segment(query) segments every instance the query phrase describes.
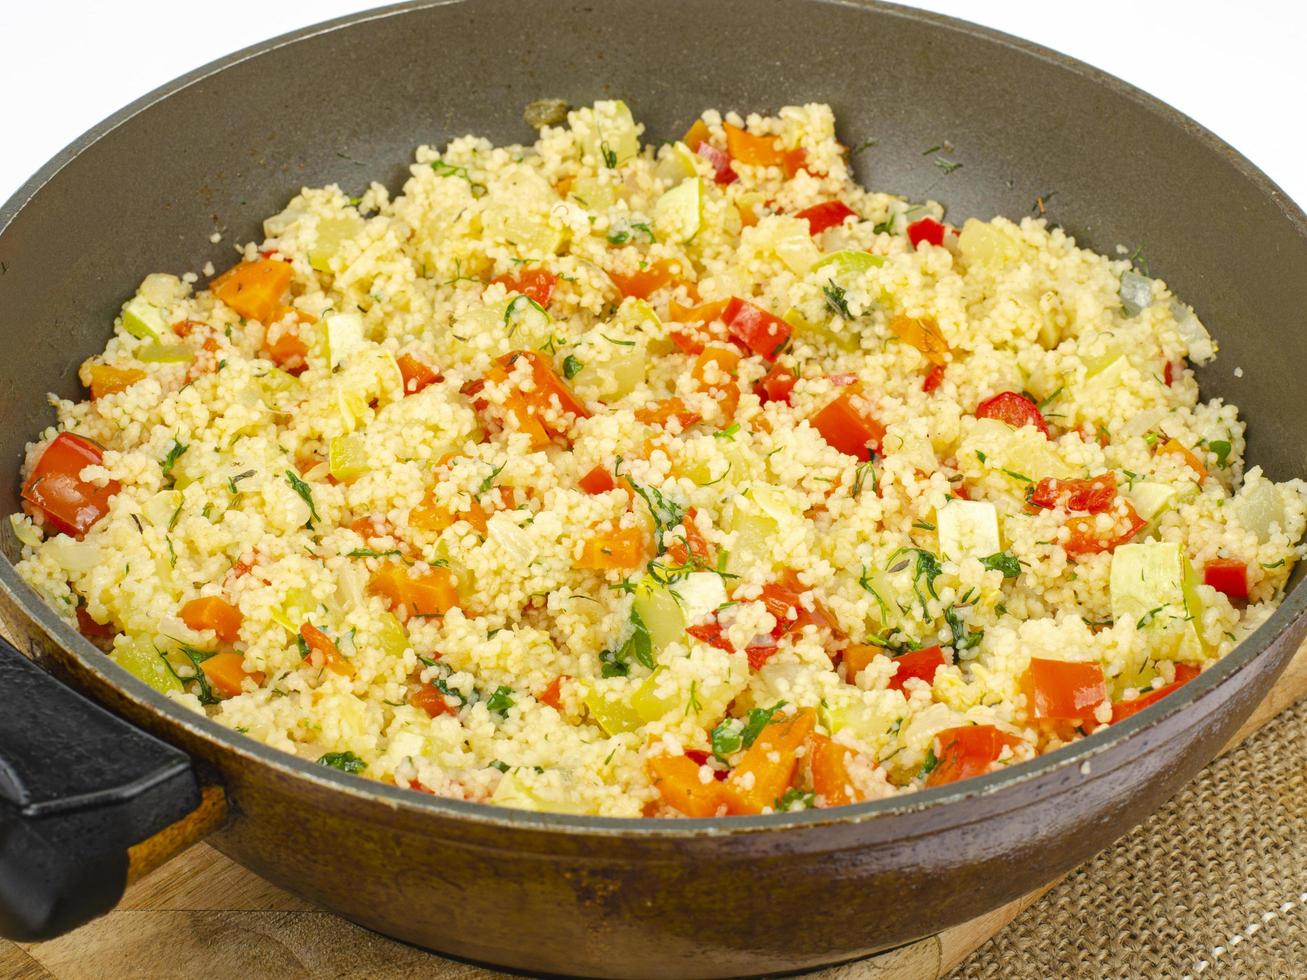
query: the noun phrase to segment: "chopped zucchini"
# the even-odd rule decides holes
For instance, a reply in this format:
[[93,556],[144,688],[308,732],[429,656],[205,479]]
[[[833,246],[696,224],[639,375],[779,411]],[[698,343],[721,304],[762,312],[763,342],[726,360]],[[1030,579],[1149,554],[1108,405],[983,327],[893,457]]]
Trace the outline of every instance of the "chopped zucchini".
[[1180,659],[1202,659],[1206,653],[1196,625],[1203,611],[1196,590],[1197,580],[1189,560],[1178,543],[1165,541],[1122,544],[1113,551],[1110,574],[1110,598],[1113,617],[1118,620],[1134,620],[1140,630],[1162,631],[1168,634],[1174,647],[1173,657]]
[[638,155],[640,149],[636,124],[627,105],[622,100],[603,100],[595,103],[592,108],[579,110],[571,114],[572,129],[577,133],[583,151],[594,159],[596,166],[614,168],[626,160]]
[[984,557],[1002,551],[997,510],[991,502],[954,499],[937,510],[937,528],[940,550],[944,558],[957,560],[965,556]]
[[122,326],[132,336],[142,339],[158,341],[169,333],[161,311],[139,295],[125,304],[122,310]]
[[958,244],[959,250],[966,263],[984,266],[1001,266],[1020,259],[1022,252],[1022,243],[1013,233],[992,223],[983,222],[972,218],[965,222],[959,235]]
[[110,655],[110,659],[140,680],[161,693],[181,692],[184,688],[181,682],[165,662],[161,654],[149,640],[135,636],[119,644]]
[[368,457],[365,440],[362,434],[352,433],[331,438],[329,445],[328,463],[330,475],[340,481],[347,483],[357,479],[369,470]]
[[827,274],[836,276],[855,277],[871,268],[883,266],[885,258],[865,251],[845,249],[837,251],[823,257],[812,266],[813,270],[825,270]]
[[696,176],[685,180],[660,196],[653,206],[652,218],[654,226],[661,237],[678,242],[687,242],[697,234],[702,224],[703,210],[702,179]]
[[317,223],[314,244],[308,251],[309,264],[316,270],[324,272],[330,271],[330,261],[337,253],[343,243],[359,234],[363,228],[362,218],[349,214],[337,216],[319,218]]
[[333,370],[339,367],[348,355],[366,346],[362,316],[357,313],[325,313],[321,322],[325,359]]

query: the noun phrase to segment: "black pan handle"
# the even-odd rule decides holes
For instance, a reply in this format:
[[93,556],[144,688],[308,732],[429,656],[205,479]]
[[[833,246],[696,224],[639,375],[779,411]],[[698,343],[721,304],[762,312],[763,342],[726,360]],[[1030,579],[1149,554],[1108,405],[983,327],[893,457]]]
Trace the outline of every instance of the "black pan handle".
[[0,637],[0,936],[17,941],[37,941],[60,935],[110,910],[120,900],[129,877],[129,849],[165,831],[171,826],[202,809],[202,790],[188,755],[130,725],[45,672]]

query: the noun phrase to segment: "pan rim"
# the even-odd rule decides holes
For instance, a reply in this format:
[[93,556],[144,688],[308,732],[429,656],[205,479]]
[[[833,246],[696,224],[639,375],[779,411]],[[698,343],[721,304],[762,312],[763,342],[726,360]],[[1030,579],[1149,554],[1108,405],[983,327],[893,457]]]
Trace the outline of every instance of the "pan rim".
[[[164,697],[111,661],[66,623],[19,576],[7,557],[0,561],[0,591],[48,640],[76,659],[83,668],[101,676],[134,704],[162,716],[194,736],[240,758],[241,764],[269,766],[282,775],[396,810],[447,817],[482,826],[550,834],[668,840],[735,836],[858,824],[950,808],[961,815],[963,802],[1047,778],[1076,766],[1100,779],[1113,770],[1097,771],[1093,763],[1100,756],[1178,714],[1247,667],[1307,616],[1307,580],[1284,596],[1279,607],[1239,645],[1179,691],[1125,720],[1045,755],[984,776],[886,799],[837,808],[739,817],[686,819],[602,817],[525,811],[468,801],[446,799],[340,773],[252,739]],[[1184,113],[1109,73],[1047,47],[953,17],[877,0],[796,0],[866,14],[913,21],[946,33],[967,36],[1044,62],[1143,108],[1219,155],[1276,208],[1302,241],[1307,242],[1307,215],[1275,182],[1232,146]],[[15,218],[66,166],[120,126],[173,95],[234,66],[308,39],[383,19],[439,7],[471,4],[476,0],[409,0],[324,21],[262,41],[207,63],[156,88],[102,120],[60,150],[0,206],[0,237]]]

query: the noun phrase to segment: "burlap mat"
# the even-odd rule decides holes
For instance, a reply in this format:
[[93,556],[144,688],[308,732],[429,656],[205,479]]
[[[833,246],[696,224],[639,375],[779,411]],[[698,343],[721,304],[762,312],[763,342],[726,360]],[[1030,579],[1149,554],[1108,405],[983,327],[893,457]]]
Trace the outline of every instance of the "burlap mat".
[[1080,868],[950,974],[949,980],[1020,980],[1031,978],[1222,977],[1307,978],[1307,701],[1301,701],[1233,751],[1211,765],[1165,807],[1122,840]]

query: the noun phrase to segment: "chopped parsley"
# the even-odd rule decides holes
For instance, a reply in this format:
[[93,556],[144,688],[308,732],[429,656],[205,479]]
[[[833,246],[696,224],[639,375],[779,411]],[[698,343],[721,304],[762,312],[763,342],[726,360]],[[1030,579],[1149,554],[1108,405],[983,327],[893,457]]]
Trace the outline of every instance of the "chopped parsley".
[[811,791],[805,791],[797,788],[791,787],[780,797],[775,802],[775,810],[780,811],[790,811],[808,809],[815,807],[815,793]]
[[[655,534],[658,554],[665,552],[664,537],[669,531],[682,523],[687,509],[682,505],[667,499],[657,488],[642,486],[627,477],[627,483],[645,503],[655,524]],[[616,468],[620,470],[620,457]]]
[[922,777],[928,776],[936,767],[939,761],[935,754],[933,743],[929,748],[926,757],[919,774]]
[[871,489],[874,495],[879,495],[878,479],[873,462],[869,460],[858,465],[851,491],[851,495],[855,500],[861,495],[866,480],[869,474],[871,481]]
[[726,762],[726,757],[740,750],[749,748],[767,725],[771,723],[777,712],[786,705],[787,701],[781,700],[770,708],[762,709],[758,708],[750,709],[745,719],[726,718],[713,729],[710,736],[713,755]]
[[256,470],[248,470],[242,473],[237,474],[229,478],[228,483],[229,489],[233,496],[237,495],[241,492],[237,486],[238,483],[255,475]]
[[164,458],[160,463],[162,474],[165,479],[170,478],[175,465],[181,456],[185,454],[189,447],[187,444],[182,444],[175,437],[172,446]]
[[1228,465],[1228,459],[1232,449],[1231,443],[1226,440],[1212,440],[1207,443],[1207,448],[1217,456],[1217,467],[1224,470]]
[[506,461],[497,467],[493,468],[492,472],[479,484],[477,492],[478,495],[488,492],[493,486],[495,480],[506,465]]
[[486,703],[488,710],[502,716],[506,715],[509,708],[513,706],[515,702],[512,689],[505,685],[500,685],[492,694]]
[[735,436],[741,429],[741,424],[737,422],[725,428],[714,432],[713,435],[715,438],[724,439],[729,441],[733,441]]
[[584,365],[575,355],[569,355],[564,358],[563,365],[563,371],[565,379],[570,380],[583,369]]
[[[202,705],[217,704],[221,699],[216,696],[201,666],[203,662],[215,655],[212,651],[199,650],[182,643],[179,647],[179,652],[188,659],[194,668],[194,677],[190,679],[195,681],[198,687],[197,697]],[[164,661],[168,663],[167,658],[163,657]]]
[[396,557],[402,557],[402,553],[397,549],[393,549],[385,551],[377,551],[373,549],[365,548],[357,548],[348,553],[345,557],[356,558],[373,558]]
[[846,298],[846,290],[835,283],[833,279],[828,279],[828,284],[822,287],[826,305],[831,311],[850,321],[854,318],[848,306]]
[[1000,570],[1005,578],[1015,578],[1019,576],[1021,569],[1019,560],[1010,552],[1005,551],[993,554],[980,559],[982,566],[990,570]]
[[352,752],[338,752],[326,753],[317,760],[318,764],[339,770],[346,773],[355,774],[362,772],[366,767],[366,763]]
[[633,607],[630,613],[631,632],[620,648],[612,651],[606,650],[600,653],[601,673],[602,677],[627,676],[630,671],[630,662],[632,658],[648,669],[653,670],[655,665],[650,634],[643,620]]
[[321,519],[316,510],[311,488],[291,470],[286,470],[285,474],[291,487],[305,502],[309,506],[311,517],[306,526],[311,530],[314,522]]
[[467,182],[474,197],[480,197],[486,193],[487,187],[483,184],[474,180],[466,167],[452,165],[442,160],[432,161],[431,167],[438,176],[459,178]]
[[961,655],[963,651],[969,650],[979,645],[983,638],[984,630],[968,631],[965,626],[955,607],[951,606],[945,610],[944,616],[952,634],[952,645],[956,653]]

